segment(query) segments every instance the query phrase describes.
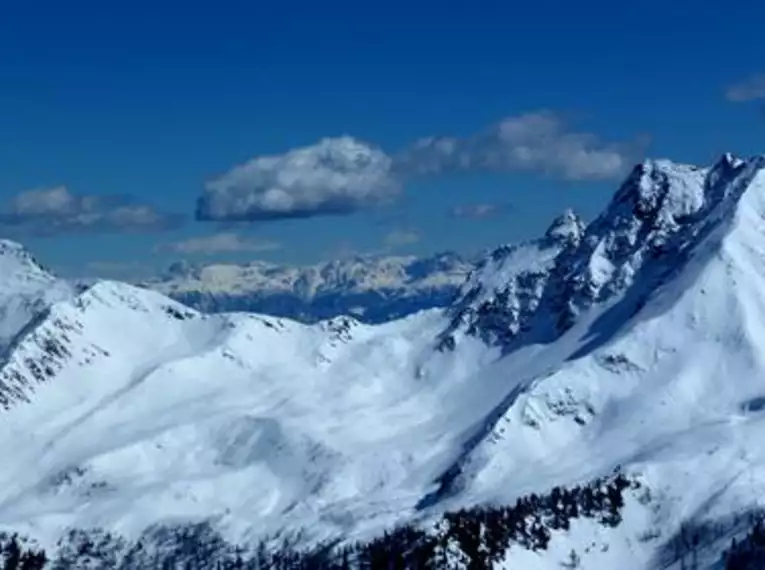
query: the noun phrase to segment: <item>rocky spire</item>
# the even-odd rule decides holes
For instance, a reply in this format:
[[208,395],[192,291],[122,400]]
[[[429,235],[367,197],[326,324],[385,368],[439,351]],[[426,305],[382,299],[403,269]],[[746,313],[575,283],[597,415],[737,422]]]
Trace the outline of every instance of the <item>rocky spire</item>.
[[545,237],[559,243],[566,243],[577,244],[584,233],[586,225],[578,215],[571,209],[566,209],[563,213],[555,218],[545,232]]

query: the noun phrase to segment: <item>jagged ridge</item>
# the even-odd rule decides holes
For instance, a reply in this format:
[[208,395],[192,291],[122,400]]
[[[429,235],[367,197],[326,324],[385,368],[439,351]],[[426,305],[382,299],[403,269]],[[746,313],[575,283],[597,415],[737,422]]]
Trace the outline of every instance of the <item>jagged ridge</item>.
[[[686,252],[692,250],[708,229],[718,223],[721,216],[730,215],[741,194],[762,166],[762,157],[746,162],[727,154],[710,168],[676,164],[666,160],[648,160],[636,166],[604,212],[585,228],[581,221],[571,212],[556,220],[543,239],[518,246],[499,248],[473,273],[461,291],[459,300],[452,308],[452,321],[444,336],[449,347],[454,344],[455,332],[478,336],[487,342],[516,347],[518,342],[550,342],[572,327],[579,315],[596,305],[623,294],[638,280],[648,294],[673,271],[678,271],[684,261]],[[551,234],[560,236],[557,241],[550,241]],[[645,300],[639,299],[635,301],[637,309]]]

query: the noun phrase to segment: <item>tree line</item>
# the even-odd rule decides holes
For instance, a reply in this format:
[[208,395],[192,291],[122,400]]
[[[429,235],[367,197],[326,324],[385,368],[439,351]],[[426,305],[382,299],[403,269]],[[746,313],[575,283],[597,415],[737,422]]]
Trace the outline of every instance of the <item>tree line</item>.
[[614,527],[621,523],[625,491],[639,487],[638,483],[618,472],[611,476],[570,488],[556,487],[546,494],[533,494],[519,498],[512,506],[478,506],[447,513],[431,528],[425,529],[409,524],[390,530],[374,540],[349,544],[329,543],[310,550],[299,549],[295,543],[285,540],[279,547],[265,541],[248,550],[227,543],[209,523],[155,528],[143,538],[133,542],[104,531],[72,531],[60,541],[54,555],[49,559],[44,551],[27,546],[17,535],[0,538],[0,557],[3,570],[65,570],[74,568],[132,570],[265,570],[483,570],[503,559],[511,546],[540,551],[546,550],[553,531],[569,529],[573,520],[582,518],[595,519],[602,525]]
[[758,570],[765,567],[765,518],[762,514],[754,515],[751,528],[745,536],[741,539],[737,540],[733,537],[730,548],[725,552],[725,570]]

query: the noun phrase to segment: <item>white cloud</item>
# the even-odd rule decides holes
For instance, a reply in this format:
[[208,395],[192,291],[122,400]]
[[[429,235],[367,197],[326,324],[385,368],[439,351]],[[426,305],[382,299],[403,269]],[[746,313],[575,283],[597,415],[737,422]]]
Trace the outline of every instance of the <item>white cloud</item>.
[[765,99],[765,74],[762,73],[753,75],[741,82],[730,86],[726,91],[726,98],[732,102],[744,102]]
[[366,207],[382,203],[394,197],[399,192],[400,184],[391,174],[391,160],[383,151],[349,137],[325,138],[313,146],[295,149],[281,155],[257,157],[231,170],[219,178],[208,183],[204,192],[197,204],[197,218],[201,220],[226,221],[247,220],[251,221],[309,217],[320,215],[345,214]]
[[540,111],[507,118],[478,133],[464,137],[437,136],[420,139],[396,155],[390,156],[378,148],[350,137],[326,138],[311,146],[294,149],[282,154],[256,157],[208,183],[197,203],[196,216],[198,220],[227,222],[272,220],[346,214],[388,202],[396,197],[405,183],[414,178],[443,176],[458,171],[536,172],[571,180],[591,180],[615,178],[624,175],[638,160],[644,145],[638,142],[622,143],[603,142],[592,133],[574,131],[554,112]]
[[41,236],[50,236],[65,233],[90,232],[117,232],[166,230],[178,226],[181,222],[181,216],[162,213],[147,205],[138,203],[129,196],[78,195],[71,193],[64,185],[50,188],[34,189],[17,194],[11,198],[6,208],[0,212],[0,225]]
[[191,238],[184,240],[159,245],[155,249],[159,251],[171,251],[177,253],[189,255],[207,255],[225,253],[247,252],[252,253],[280,250],[280,245],[274,242],[243,237],[235,233],[229,232],[224,232],[208,236]]
[[419,234],[413,231],[403,230],[393,230],[385,236],[384,241],[385,245],[392,248],[415,244],[419,242],[420,238]]
[[523,171],[543,173],[570,180],[591,180],[615,178],[623,175],[636,160],[636,155],[643,151],[637,143],[619,144],[602,142],[595,134],[570,130],[562,118],[550,111],[539,111],[504,119],[486,130],[464,138],[446,137],[429,137],[420,140],[394,158],[396,169],[402,175],[433,175],[458,171]]

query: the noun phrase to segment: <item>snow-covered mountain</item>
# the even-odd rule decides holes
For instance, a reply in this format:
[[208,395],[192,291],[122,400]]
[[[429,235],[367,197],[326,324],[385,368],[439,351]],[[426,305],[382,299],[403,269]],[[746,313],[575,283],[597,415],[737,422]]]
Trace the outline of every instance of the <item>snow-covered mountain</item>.
[[0,239],[0,349],[4,349],[11,340],[31,321],[55,302],[72,298],[75,290],[69,283],[54,276],[37,262],[26,249],[14,242]]
[[452,307],[423,311],[395,321],[369,326],[346,316],[313,324],[243,313],[202,314],[152,290],[106,281],[55,303],[20,332],[5,353],[0,373],[0,393],[8,409],[1,414],[0,524],[51,544],[69,528],[104,528],[133,540],[153,525],[207,521],[231,544],[293,535],[301,547],[335,539],[368,540],[401,523],[419,524],[443,540],[444,567],[465,567],[465,550],[450,541],[445,512],[480,504],[517,505],[520,513],[556,487],[579,488],[618,470],[640,484],[624,498],[623,511],[610,526],[582,516],[553,530],[545,550],[530,550],[513,543],[493,565],[510,568],[559,568],[575,559],[580,568],[681,568],[679,544],[702,544],[687,529],[716,528],[693,555],[698,568],[715,568],[745,514],[762,508],[765,479],[765,279],[765,156],[742,161],[727,154],[709,169],[651,160],[637,166],[600,217],[586,226],[571,212],[564,213],[539,240],[496,250],[466,278]]
[[537,310],[546,284],[558,266],[567,262],[566,255],[579,245],[585,230],[584,222],[573,211],[569,210],[554,220],[542,238],[525,243],[497,248],[483,260],[462,285],[448,312],[453,320],[442,338],[443,346],[453,346],[454,339],[453,332],[463,329],[490,344],[506,341],[519,335],[526,328],[526,322]]
[[421,310],[449,305],[468,272],[474,267],[473,261],[452,253],[444,253],[420,259],[413,256],[371,256],[329,261],[311,266],[286,266],[259,261],[246,264],[217,264],[197,266],[182,262],[174,263],[164,275],[144,281],[140,285],[156,290],[203,312],[253,312],[288,318],[310,323],[343,315],[352,315],[365,323],[374,324],[397,319]]

